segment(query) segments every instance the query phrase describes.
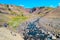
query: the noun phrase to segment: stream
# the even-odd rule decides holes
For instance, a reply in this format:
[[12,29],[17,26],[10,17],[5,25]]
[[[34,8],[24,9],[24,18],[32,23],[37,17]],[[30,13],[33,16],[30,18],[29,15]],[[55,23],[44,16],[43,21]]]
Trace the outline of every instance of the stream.
[[[23,23],[19,26],[18,31],[19,33],[22,34],[23,37],[24,38],[24,40],[52,40],[52,37],[51,36],[47,34],[47,31],[45,31],[46,29],[45,28],[42,28],[38,25],[39,23],[40,18],[35,18],[34,20],[33,19],[29,21],[27,21],[28,22]],[[33,21],[32,20],[33,20]],[[44,30],[45,29],[45,30]]]

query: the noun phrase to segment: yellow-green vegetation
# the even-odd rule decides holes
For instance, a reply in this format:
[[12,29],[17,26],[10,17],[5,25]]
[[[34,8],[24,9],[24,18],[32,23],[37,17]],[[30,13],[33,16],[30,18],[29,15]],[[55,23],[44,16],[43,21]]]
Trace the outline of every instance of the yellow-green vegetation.
[[16,29],[19,24],[23,22],[28,18],[24,16],[17,16],[13,18],[11,18],[13,19],[8,22],[9,26],[10,26],[15,29]]
[[38,16],[42,17],[46,15],[42,13],[38,15]]

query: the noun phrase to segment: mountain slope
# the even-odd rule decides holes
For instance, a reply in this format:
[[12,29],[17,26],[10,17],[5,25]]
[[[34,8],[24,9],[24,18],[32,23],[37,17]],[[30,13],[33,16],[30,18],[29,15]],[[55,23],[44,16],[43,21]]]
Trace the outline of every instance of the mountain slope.
[[[44,16],[46,12],[50,11],[50,10],[52,10],[52,9],[47,8],[47,7],[45,8],[45,7],[40,7],[40,8],[39,7],[36,7],[36,8],[30,8],[28,9],[28,8],[25,8],[20,6],[15,6],[15,5],[6,5],[6,4],[0,4],[0,26],[4,26],[5,23],[9,25],[9,27],[16,28],[17,26],[19,26],[20,23],[24,22],[24,21],[28,20],[28,19],[36,17],[36,16]],[[30,11],[34,11],[31,14]],[[36,9],[36,10],[35,9]],[[34,10],[35,10],[35,11]]]
[[43,26],[44,24],[46,28],[51,31],[56,33],[60,32],[60,7],[58,8],[57,8],[49,13],[45,16],[43,18],[42,17],[40,21]]

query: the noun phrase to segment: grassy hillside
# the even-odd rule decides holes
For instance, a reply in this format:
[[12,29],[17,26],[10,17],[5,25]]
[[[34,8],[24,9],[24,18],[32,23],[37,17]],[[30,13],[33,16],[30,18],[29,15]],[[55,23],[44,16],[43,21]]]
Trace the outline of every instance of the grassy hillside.
[[13,18],[9,21],[8,22],[9,26],[11,26],[11,27],[15,28],[21,23],[23,22],[28,18],[24,16],[17,16]]
[[[8,27],[10,27],[14,29],[15,29],[23,22],[30,19],[31,18],[38,17],[36,16],[42,17],[46,15],[46,13],[49,13],[52,9],[53,11],[53,8],[45,7],[41,7],[37,8],[39,7],[35,8],[37,10],[34,10],[34,8],[30,8],[33,10],[22,8],[24,7],[12,5],[0,4],[0,26],[4,26],[5,23],[9,24],[8,25]],[[30,11],[33,11],[31,14]]]

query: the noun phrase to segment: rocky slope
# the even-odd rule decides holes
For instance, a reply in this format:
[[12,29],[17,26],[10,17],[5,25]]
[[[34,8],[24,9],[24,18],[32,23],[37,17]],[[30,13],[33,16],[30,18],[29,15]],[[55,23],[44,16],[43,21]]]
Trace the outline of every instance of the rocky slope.
[[55,9],[42,18],[41,17],[40,24],[43,25],[49,30],[53,32],[54,30],[55,33],[60,32],[60,7],[59,7]]

